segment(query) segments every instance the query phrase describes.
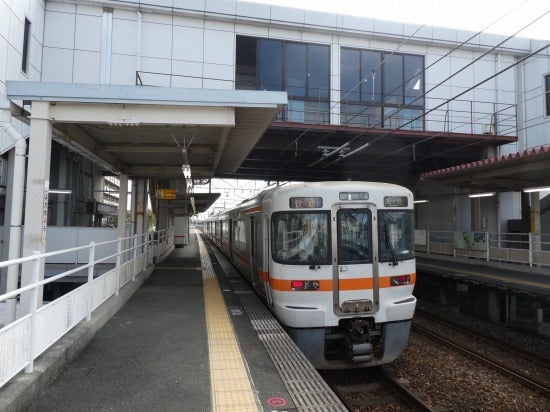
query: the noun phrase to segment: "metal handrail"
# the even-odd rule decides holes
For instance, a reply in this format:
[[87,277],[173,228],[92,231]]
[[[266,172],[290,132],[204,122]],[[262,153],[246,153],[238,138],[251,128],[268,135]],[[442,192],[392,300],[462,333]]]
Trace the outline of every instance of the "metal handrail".
[[[429,254],[438,254],[460,256],[504,263],[524,264],[529,266],[550,267],[550,234],[516,233],[499,233],[479,231],[430,231],[416,228],[415,232],[419,241],[415,243],[415,250]],[[463,241],[459,238],[470,237],[478,236],[479,241]]]
[[[30,274],[31,280],[29,284],[0,295],[0,302],[12,299],[24,293],[29,293],[30,297],[24,315],[2,327],[0,331],[0,364],[7,366],[0,374],[0,388],[20,371],[32,372],[35,359],[79,322],[85,319],[90,321],[92,311],[113,295],[118,295],[120,287],[136,278],[136,274],[145,269],[163,254],[173,245],[173,229],[165,229],[154,232],[136,235],[98,243],[90,242],[90,244],[57,251],[42,253],[36,252],[32,255],[1,262],[0,267],[31,263]],[[45,258],[88,249],[88,262],[46,279],[39,280],[40,264]],[[83,285],[60,297],[39,307],[39,290],[45,285],[87,269],[87,281]],[[115,268],[94,278],[94,266],[116,257]],[[95,248],[115,243],[118,251],[108,256],[95,257]],[[55,316],[63,318],[52,321],[50,327],[43,327]],[[10,344],[13,340],[18,341],[17,345]],[[121,285],[121,276],[125,277]],[[60,307],[65,309],[59,312]],[[61,306],[56,306],[59,301]]]

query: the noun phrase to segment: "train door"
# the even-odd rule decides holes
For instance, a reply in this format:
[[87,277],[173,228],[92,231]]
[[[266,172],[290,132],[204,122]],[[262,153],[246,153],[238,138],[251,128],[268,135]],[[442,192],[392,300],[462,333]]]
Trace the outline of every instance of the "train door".
[[251,265],[250,269],[251,273],[251,278],[254,285],[257,290],[258,281],[257,277],[258,269],[257,244],[257,224],[255,216],[250,216],[250,259]]
[[376,212],[374,205],[367,204],[363,205],[338,205],[333,208],[332,232],[337,234],[333,239],[333,256],[334,308],[336,314],[361,314],[377,312],[379,304],[379,289],[378,260]]
[[263,288],[267,302],[271,307],[273,304],[270,285],[269,280],[269,274],[271,258],[270,239],[270,227],[269,220],[267,216],[263,216],[262,244],[262,258],[263,264],[261,270],[261,278],[264,284]]
[[260,272],[260,268],[261,237],[261,226],[259,223],[259,216],[251,216],[250,221],[250,251],[251,273],[251,278],[253,282],[255,289],[262,294],[264,293],[263,283],[259,277]]

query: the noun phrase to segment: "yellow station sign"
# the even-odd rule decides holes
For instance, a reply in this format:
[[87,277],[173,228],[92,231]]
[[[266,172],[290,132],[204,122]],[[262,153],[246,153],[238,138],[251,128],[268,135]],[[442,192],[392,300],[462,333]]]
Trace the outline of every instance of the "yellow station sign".
[[155,194],[155,198],[161,200],[172,200],[176,199],[176,190],[174,189],[157,189]]

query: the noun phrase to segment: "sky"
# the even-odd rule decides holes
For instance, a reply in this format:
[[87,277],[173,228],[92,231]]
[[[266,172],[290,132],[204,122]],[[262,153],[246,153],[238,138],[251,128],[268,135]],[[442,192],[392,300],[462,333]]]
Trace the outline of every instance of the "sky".
[[[501,20],[484,31],[508,35],[514,33],[535,18],[542,15],[550,10],[550,0],[394,0],[299,0],[246,0],[251,2],[274,4],[290,7],[295,7],[353,15],[432,26],[437,26],[468,30],[476,32],[481,30],[501,17],[505,15]],[[550,12],[543,19],[522,31],[518,36],[550,40]]]

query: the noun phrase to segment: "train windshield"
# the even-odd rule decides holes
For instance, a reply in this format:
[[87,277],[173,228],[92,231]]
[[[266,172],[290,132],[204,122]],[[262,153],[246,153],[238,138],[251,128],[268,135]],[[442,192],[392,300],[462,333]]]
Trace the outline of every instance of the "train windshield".
[[379,217],[378,226],[380,262],[392,262],[396,265],[399,261],[414,258],[413,241],[413,215],[412,211],[379,211]]
[[338,260],[340,264],[367,263],[371,261],[371,244],[370,240],[371,234],[371,212],[367,209],[343,209],[338,211],[338,231],[339,247]]
[[330,260],[329,211],[325,212],[281,212],[273,214],[272,221],[272,250],[273,260],[279,263],[297,265],[311,265],[330,264]]

